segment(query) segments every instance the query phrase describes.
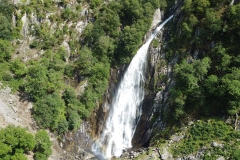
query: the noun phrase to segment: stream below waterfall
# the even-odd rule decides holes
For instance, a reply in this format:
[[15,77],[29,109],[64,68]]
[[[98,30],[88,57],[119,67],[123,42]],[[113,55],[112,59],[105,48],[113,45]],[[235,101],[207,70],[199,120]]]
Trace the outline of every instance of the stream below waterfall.
[[105,127],[100,137],[94,143],[92,147],[92,152],[102,159],[109,159],[113,156],[120,157],[124,149],[132,148],[131,142],[136,128],[142,112],[141,107],[142,102],[144,98],[144,93],[145,73],[147,61],[147,54],[149,46],[151,42],[164,25],[174,16],[172,15],[159,26],[151,35],[144,45],[139,49],[129,65],[122,78],[116,93],[112,100],[111,106],[108,117],[106,121]]

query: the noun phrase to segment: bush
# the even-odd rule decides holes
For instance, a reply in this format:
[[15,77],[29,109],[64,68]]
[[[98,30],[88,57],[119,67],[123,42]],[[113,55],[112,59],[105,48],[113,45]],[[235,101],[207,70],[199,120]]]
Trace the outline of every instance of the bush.
[[3,72],[2,75],[2,79],[5,81],[9,81],[13,79],[12,75],[8,72]]
[[3,40],[0,38],[0,62],[9,61],[11,59],[11,55],[13,51],[11,43],[9,41]]
[[77,129],[80,125],[81,119],[80,115],[79,115],[77,110],[75,109],[71,109],[69,108],[67,112],[67,119],[69,126],[69,130],[73,130]]
[[33,135],[27,132],[26,129],[18,127],[12,126],[8,126],[5,128],[0,130],[0,159],[12,159],[25,160],[27,159],[24,154],[25,153],[29,151],[32,151],[36,143],[34,139]]
[[68,131],[69,126],[67,121],[65,120],[67,119],[61,119],[58,124],[57,131],[59,136],[60,135],[61,135]]
[[34,149],[35,154],[34,155],[35,160],[47,160],[50,155],[51,155],[52,151],[51,147],[52,145],[52,144],[49,137],[47,132],[44,130],[40,130],[36,133],[35,137],[36,143],[36,145]]
[[23,62],[22,63],[20,59],[16,59],[11,63],[11,67],[10,67],[13,72],[16,76],[16,77],[20,77],[26,74],[27,70],[27,69],[24,63]]
[[64,104],[60,97],[57,93],[55,93],[51,95],[46,95],[39,100],[34,104],[33,111],[33,116],[35,119],[38,125],[43,128],[49,128],[53,130],[57,129],[58,124],[60,120],[60,118],[64,113]]
[[12,28],[11,24],[8,20],[4,15],[0,13],[0,22],[1,20],[0,27],[0,38],[6,40],[11,40],[12,38]]
[[[186,138],[182,139],[173,149],[174,155],[176,158],[178,155],[183,156],[194,153],[203,147],[203,146],[207,148],[207,150],[205,149],[206,154],[209,151],[212,157],[214,157],[214,155],[222,156],[226,157],[231,154],[233,157],[236,155],[235,148],[237,146],[239,146],[239,142],[235,141],[235,140],[240,138],[240,134],[234,130],[231,126],[229,126],[224,122],[220,120],[210,120],[206,121],[199,121],[190,127],[186,133]],[[223,144],[224,147],[220,148],[216,147],[212,147],[212,142],[215,142],[213,141]],[[209,157],[205,156],[203,157],[207,158]]]

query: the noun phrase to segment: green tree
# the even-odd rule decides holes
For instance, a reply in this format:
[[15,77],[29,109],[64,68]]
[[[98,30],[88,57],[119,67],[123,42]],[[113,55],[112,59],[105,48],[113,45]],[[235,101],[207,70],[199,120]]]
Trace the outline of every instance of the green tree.
[[19,77],[20,77],[26,74],[27,70],[27,69],[24,63],[20,61],[22,60],[19,59],[15,59],[11,64],[11,69],[16,76]]
[[[12,15],[14,12],[15,7],[13,3],[11,2],[13,1],[5,0],[1,0],[0,7],[0,13],[5,16],[8,20],[12,19]],[[2,21],[1,22],[2,24]]]
[[192,7],[192,0],[185,0],[184,3],[184,4],[183,8],[184,12],[189,13],[191,12],[193,8]]
[[53,130],[55,130],[57,127],[59,120],[60,122],[61,117],[63,117],[65,112],[65,107],[63,102],[61,98],[57,93],[53,93],[52,95],[46,95],[44,96],[35,103],[33,109],[33,116],[35,119],[38,125],[43,128],[49,128]]
[[224,87],[226,90],[227,95],[226,95],[229,101],[229,107],[227,109],[229,114],[233,115],[237,113],[239,113],[240,109],[240,75],[240,70],[237,68],[232,68],[230,73],[226,74],[222,79],[222,80]]
[[96,42],[94,50],[95,55],[98,59],[98,60],[103,62],[106,58],[107,59],[111,58],[114,52],[115,47],[113,43],[114,43],[114,40],[106,36],[101,36],[97,42]]
[[[207,75],[210,65],[211,62],[209,58],[205,57],[204,59],[199,60],[195,60],[191,63],[189,63],[185,60],[180,64],[176,64],[174,70],[174,74],[176,78],[176,83],[174,88],[172,89],[170,98],[171,106],[174,111],[174,117],[177,119],[183,118],[183,116],[185,116],[187,112],[191,111],[193,113],[198,112],[204,107],[205,101],[204,90],[202,86]],[[198,103],[194,102],[198,101]]]
[[121,62],[124,63],[129,63],[130,61],[130,59],[134,54],[136,50],[137,52],[138,46],[141,42],[141,35],[137,30],[136,28],[128,26],[126,26],[123,31],[122,37],[121,40],[121,48],[123,49],[120,54],[119,57]]
[[126,25],[130,25],[132,21],[133,22],[137,20],[137,19],[141,18],[143,11],[143,10],[138,0],[122,0],[121,2],[122,8],[122,12],[121,19],[123,20],[123,24]]
[[12,47],[10,42],[5,40],[0,39],[0,62],[9,61],[11,57],[11,55],[13,51]]
[[67,120],[65,119],[61,119],[58,124],[57,131],[59,136],[60,135],[61,135],[68,131],[69,126]]
[[108,35],[112,37],[118,37],[119,35],[120,19],[118,13],[114,10],[112,10],[108,8],[107,7],[99,17],[98,20],[97,20],[100,25],[103,29],[105,31],[106,35]]
[[197,17],[196,17],[192,14],[191,14],[188,20],[188,22],[189,26],[193,27],[197,25],[198,24],[198,20]]
[[25,152],[32,151],[36,143],[34,139],[33,135],[27,132],[26,129],[18,127],[12,126],[8,126],[5,128],[0,130],[0,148],[1,146],[0,153],[0,159],[26,160],[27,159],[24,155]]
[[28,93],[34,100],[38,100],[42,98],[43,96],[47,94],[48,88],[48,82],[47,71],[48,73],[46,66],[43,66],[39,63],[37,63],[32,66],[29,67],[26,79],[25,88],[26,93]]
[[64,100],[66,105],[73,104],[77,103],[77,97],[75,91],[72,87],[67,87],[65,91],[63,93],[62,97]]
[[4,15],[0,13],[0,22],[1,20],[0,29],[0,37],[1,39],[10,40],[12,39],[12,28],[11,24],[8,20]]
[[89,75],[91,71],[92,66],[93,66],[96,61],[96,59],[97,58],[93,57],[92,52],[89,48],[85,47],[80,51],[79,55],[80,53],[78,61],[76,62],[77,64],[77,68],[79,71],[80,75]]
[[34,149],[35,155],[34,153],[34,158],[37,160],[47,160],[50,155],[51,155],[52,151],[51,147],[52,145],[52,144],[49,137],[47,132],[44,130],[40,130],[36,133],[35,137],[36,145]]
[[210,4],[209,0],[199,0],[197,1],[193,1],[193,7],[196,7],[195,10],[196,13],[200,15],[201,14],[203,14],[206,9],[210,6]]
[[98,7],[101,3],[102,4],[103,1],[101,0],[90,0],[91,4],[90,2],[91,9],[92,8]]
[[71,108],[70,107],[67,111],[67,119],[69,126],[69,130],[73,130],[78,128],[80,126],[81,118],[79,114],[78,113],[77,109]]

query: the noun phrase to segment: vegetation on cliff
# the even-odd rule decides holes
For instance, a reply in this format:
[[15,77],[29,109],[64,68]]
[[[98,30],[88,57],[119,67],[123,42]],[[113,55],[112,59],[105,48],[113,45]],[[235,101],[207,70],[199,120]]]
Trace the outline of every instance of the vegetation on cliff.
[[239,74],[239,46],[238,42],[239,36],[239,30],[240,4],[230,5],[231,0],[217,1],[212,1],[206,0],[202,1],[186,0],[183,4],[181,11],[176,17],[182,19],[175,20],[171,26],[169,37],[168,46],[165,50],[167,58],[170,60],[174,57],[178,57],[178,64],[175,65],[174,70],[175,84],[171,92],[170,101],[170,108],[173,113],[173,118],[180,120],[189,115],[199,116],[202,115],[224,115],[222,114],[234,115],[238,113],[240,109],[239,106],[240,88],[238,87],[240,83]]
[[48,133],[44,130],[40,130],[36,133],[35,137],[30,133],[28,133],[25,129],[18,127],[13,126],[9,126],[5,128],[0,130],[0,159],[5,160],[10,160],[8,159],[15,160],[27,160],[27,158],[25,155],[29,153],[30,151],[34,152],[34,159],[37,160],[47,160],[48,156],[52,154],[51,145],[52,145],[49,138]]
[[[101,99],[107,88],[110,74],[110,67],[116,67],[121,64],[128,64],[141,44],[145,34],[149,29],[154,11],[158,6],[167,7],[166,3],[161,3],[157,0],[146,1],[132,0],[114,1],[106,2],[102,0],[80,1],[66,1],[38,0],[22,1],[13,5],[11,1],[5,0],[0,1],[0,17],[1,21],[0,28],[0,67],[2,68],[0,72],[0,81],[12,87],[14,91],[18,91],[23,93],[29,97],[34,103],[33,111],[32,113],[39,127],[49,129],[59,134],[63,134],[67,131],[76,129],[79,127],[81,120],[87,118],[92,110],[99,104],[101,104]],[[74,90],[82,84],[87,84],[83,88],[81,92]],[[80,31],[79,26],[82,27]],[[87,27],[82,31],[85,26]]]
[[[163,120],[168,124],[163,132],[155,132],[152,140],[152,144],[167,147],[166,142],[168,142],[170,147],[168,148],[174,157],[198,156],[202,159],[215,159],[221,157],[232,159],[239,159],[239,139],[238,122],[240,89],[239,86],[240,82],[239,75],[239,45],[238,40],[240,37],[239,30],[240,18],[240,6],[239,2],[235,2],[235,4],[231,5],[232,0],[184,0],[175,14],[175,17],[166,34],[166,42],[167,46],[162,51],[166,56],[167,61],[171,62],[173,59],[177,61],[173,68],[173,75],[168,100],[168,108],[164,112]],[[185,132],[181,140],[172,144],[168,141],[175,132],[175,137],[181,137],[183,132]],[[226,124],[223,120],[227,120],[226,116],[233,120],[230,124]],[[192,126],[186,127],[190,120],[197,120]]]
[[235,130],[234,129],[234,128],[228,125],[224,122],[220,120],[209,120],[207,121],[199,121],[197,122],[189,128],[185,135],[185,138],[179,141],[179,143],[174,147],[172,147],[174,157],[181,156],[181,157],[187,155],[194,153],[195,153],[201,149],[202,149],[203,155],[202,159],[208,160],[212,159],[216,159],[220,157],[220,156],[227,157],[230,159],[239,159],[240,155],[240,151],[238,146],[240,146],[239,137],[240,139],[240,132]]

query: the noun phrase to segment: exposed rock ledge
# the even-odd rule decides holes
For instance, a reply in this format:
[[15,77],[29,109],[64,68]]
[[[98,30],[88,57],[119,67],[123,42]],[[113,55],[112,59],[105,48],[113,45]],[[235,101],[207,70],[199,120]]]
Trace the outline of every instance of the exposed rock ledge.
[[[9,125],[22,126],[20,127],[27,128],[29,132],[33,133],[33,134],[37,132],[37,126],[31,115],[32,103],[28,101],[27,102],[27,98],[16,94],[12,94],[10,88],[8,87],[3,86],[3,85],[0,81],[0,128],[4,128]],[[60,160],[61,158],[61,152],[62,152],[58,145],[57,139],[56,138],[53,134],[49,133],[50,138],[53,144],[53,153],[49,158],[49,160]],[[33,154],[29,154],[31,155],[27,155],[28,160],[33,160]]]

